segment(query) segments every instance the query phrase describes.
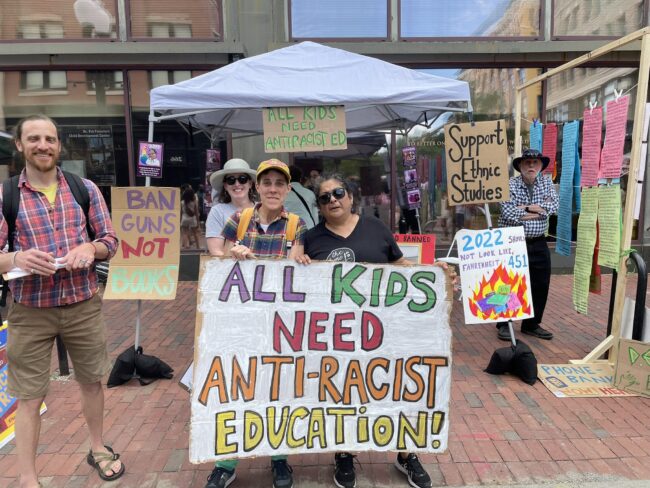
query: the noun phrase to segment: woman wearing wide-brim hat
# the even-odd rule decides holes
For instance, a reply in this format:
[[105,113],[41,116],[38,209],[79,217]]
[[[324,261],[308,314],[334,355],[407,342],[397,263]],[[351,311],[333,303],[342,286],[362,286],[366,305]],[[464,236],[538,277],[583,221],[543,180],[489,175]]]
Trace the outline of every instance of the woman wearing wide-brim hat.
[[256,173],[244,159],[234,158],[227,161],[222,169],[213,173],[210,177],[210,183],[217,196],[218,203],[212,206],[206,222],[206,240],[210,255],[221,255],[224,247],[224,240],[221,234],[226,221],[232,214],[254,206],[255,193],[253,184]]

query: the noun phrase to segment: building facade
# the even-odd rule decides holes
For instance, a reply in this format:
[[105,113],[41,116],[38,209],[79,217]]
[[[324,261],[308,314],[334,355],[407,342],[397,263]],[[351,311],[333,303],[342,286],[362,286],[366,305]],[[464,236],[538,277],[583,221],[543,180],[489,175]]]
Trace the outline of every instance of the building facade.
[[[34,112],[49,114],[60,123],[65,150],[61,164],[96,181],[108,198],[110,187],[144,184],[134,171],[139,141],[147,141],[150,90],[157,86],[182,81],[241,59],[308,39],[409,67],[469,81],[477,119],[505,118],[513,128],[515,86],[551,68],[594,49],[618,37],[647,26],[650,0],[329,0],[87,0],[14,1],[0,0],[0,131],[9,132],[20,118]],[[614,95],[614,89],[628,91],[634,100],[640,46],[630,47],[526,89],[522,115],[527,122],[536,119],[560,123],[580,118],[585,105],[596,100],[602,105]],[[171,187],[190,182],[195,188],[205,180],[207,148],[219,150],[222,160],[234,154],[255,163],[265,157],[258,138],[212,140],[169,121],[155,125],[155,141],[164,143],[163,178],[152,183]],[[371,158],[318,162],[327,169],[337,168],[357,177],[388,170],[386,151]],[[440,177],[441,149],[424,151],[430,188],[444,183]],[[0,178],[13,173],[21,167],[5,138],[0,145]],[[424,228],[440,233],[441,191],[437,192],[425,214]],[[640,245],[650,241],[650,228],[642,222],[635,237]],[[426,139],[415,133],[408,137],[416,145]],[[365,198],[366,207],[375,207],[378,198]]]

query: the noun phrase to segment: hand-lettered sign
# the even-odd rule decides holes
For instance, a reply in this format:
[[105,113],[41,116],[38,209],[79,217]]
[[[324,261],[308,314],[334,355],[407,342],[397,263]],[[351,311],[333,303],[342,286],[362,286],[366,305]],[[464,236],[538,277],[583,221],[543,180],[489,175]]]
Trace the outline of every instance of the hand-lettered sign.
[[497,229],[476,231],[464,229],[456,233],[456,238],[460,262],[460,271],[465,319],[466,324],[492,322],[500,320],[520,320],[534,316],[531,296],[528,257],[523,227],[506,227]]
[[346,149],[347,144],[345,110],[343,106],[306,106],[302,107],[276,107],[263,109],[264,148],[266,153],[318,151]]
[[476,203],[486,203],[506,201],[509,199],[509,184],[507,140],[504,120],[497,121],[477,122],[473,124],[449,124],[445,126],[445,145],[448,197],[450,206]]
[[104,299],[115,299],[171,300],[175,298],[178,279],[180,248],[179,228],[180,224],[180,190],[176,188],[150,187],[114,187],[111,192],[112,202],[112,220],[120,241],[116,255],[111,260]]
[[414,263],[421,264],[433,264],[435,260],[435,234],[394,234],[393,236],[405,258]]
[[451,364],[450,304],[445,271],[438,267],[402,266],[315,262],[303,267],[289,261],[251,260],[242,262],[204,258],[199,286],[191,419],[190,460],[194,463],[220,459],[313,452],[354,451],[414,451],[443,452],[447,446]]
[[619,352],[617,358],[615,378],[615,386],[629,392],[636,393],[650,398],[650,343],[626,339],[619,339]]

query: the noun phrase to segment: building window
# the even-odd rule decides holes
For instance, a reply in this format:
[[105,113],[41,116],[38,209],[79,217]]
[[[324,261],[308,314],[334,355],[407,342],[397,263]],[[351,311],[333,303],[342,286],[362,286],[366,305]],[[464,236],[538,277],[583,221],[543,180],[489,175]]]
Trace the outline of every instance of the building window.
[[400,0],[400,35],[401,39],[416,38],[458,38],[462,37],[537,38],[540,34],[540,0],[494,0],[489,2],[474,0],[457,0],[453,2],[436,2],[429,0]]
[[87,90],[91,92],[96,92],[98,88],[105,91],[123,91],[123,71],[86,71],[86,78]]
[[43,21],[39,22],[35,21],[33,22],[25,22],[21,23],[19,33],[19,38],[26,39],[47,39],[64,38],[64,30],[61,22]]
[[149,23],[149,36],[155,38],[192,38],[192,28],[190,23],[176,23],[154,22]]
[[150,87],[154,88],[165,85],[174,84],[183,81],[188,80],[192,78],[192,74],[190,70],[167,71],[159,70],[155,70],[150,72]]
[[330,0],[326,2],[319,0],[290,0],[291,24],[291,39],[387,39],[389,35],[388,24],[389,13],[387,0]]
[[67,90],[67,79],[65,71],[27,71],[21,73],[21,90],[31,91],[46,90]]

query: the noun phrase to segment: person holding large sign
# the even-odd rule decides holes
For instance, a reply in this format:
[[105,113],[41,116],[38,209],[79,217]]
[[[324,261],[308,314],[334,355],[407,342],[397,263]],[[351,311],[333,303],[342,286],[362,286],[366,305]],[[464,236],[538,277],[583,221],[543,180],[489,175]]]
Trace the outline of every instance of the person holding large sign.
[[[296,257],[296,261],[302,264],[309,264],[312,259],[334,261],[403,264],[412,264],[403,255],[390,230],[376,217],[352,213],[353,199],[349,185],[341,175],[334,174],[323,177],[315,186],[315,191],[322,216],[325,220],[305,234],[305,255]],[[407,476],[410,485],[419,488],[431,488],[431,480],[415,453],[400,452],[395,462],[396,468]],[[335,453],[334,483],[340,488],[355,488],[356,478],[353,462],[353,455],[346,452]]]
[[[500,227],[523,226],[525,235],[528,256],[534,317],[523,320],[521,326],[522,333],[547,340],[553,339],[553,334],[540,326],[547,299],[550,282],[551,270],[550,252],[547,245],[545,234],[547,232],[549,215],[557,213],[558,207],[558,197],[551,180],[540,173],[549,165],[550,159],[534,149],[526,149],[521,156],[513,159],[513,168],[522,174],[510,178],[510,200],[501,203],[501,216],[499,222]],[[505,341],[510,341],[510,333],[506,323],[498,323],[498,338]]]
[[63,173],[56,165],[62,150],[57,127],[53,120],[43,115],[32,115],[20,121],[15,128],[15,143],[26,164],[11,195],[18,198],[12,219],[8,214],[0,219],[0,249],[9,244],[11,252],[0,253],[0,272],[23,271],[23,276],[10,281],[10,286],[14,300],[8,314],[9,334],[7,347],[8,363],[8,393],[18,399],[15,427],[19,485],[24,488],[40,487],[36,469],[36,455],[41,422],[39,411],[49,386],[52,345],[56,336],[61,335],[72,360],[82,399],[82,409],[90,435],[90,449],[86,459],[103,480],[111,481],[121,477],[125,469],[117,453],[103,443],[104,398],[101,381],[109,366],[98,285],[94,262],[112,257],[117,249],[118,242],[106,205],[98,188],[91,181]]
[[[303,254],[303,237],[306,229],[304,221],[294,214],[288,213],[283,206],[287,195],[291,189],[289,168],[286,164],[276,159],[260,162],[256,174],[256,188],[261,200],[246,217],[246,212],[237,212],[228,219],[222,233],[225,240],[224,250],[214,252],[214,256],[225,255],[240,260],[262,257],[291,258]],[[205,488],[224,488],[234,482],[237,458],[217,462],[215,467],[209,477]],[[292,470],[287,461],[287,456],[280,455],[271,457],[274,488],[291,488],[293,484]],[[242,237],[239,229],[241,224],[245,230]],[[245,217],[249,222],[244,222]]]

